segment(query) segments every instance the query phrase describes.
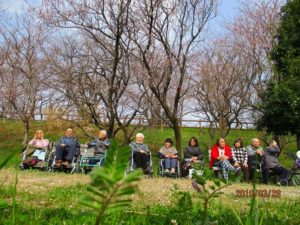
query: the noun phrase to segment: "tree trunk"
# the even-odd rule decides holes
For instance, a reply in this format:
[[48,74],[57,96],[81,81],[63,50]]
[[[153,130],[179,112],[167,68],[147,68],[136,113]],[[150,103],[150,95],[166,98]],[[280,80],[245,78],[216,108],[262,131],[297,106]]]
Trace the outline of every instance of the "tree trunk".
[[175,136],[176,144],[176,148],[177,150],[180,154],[180,158],[183,159],[184,157],[184,153],[181,147],[181,130],[179,125],[176,121],[173,125],[173,129]]
[[130,143],[130,137],[128,137],[128,129],[127,131],[126,127],[122,127],[122,129],[124,137],[123,145],[126,146],[128,146]]
[[23,124],[24,128],[23,126],[24,130],[24,135],[22,144],[23,148],[27,143],[28,142],[29,128],[30,128],[29,121],[24,121]]
[[300,150],[300,133],[297,133],[296,136],[297,146],[297,150]]
[[110,119],[109,117],[109,122],[108,126],[107,133],[108,138],[114,138],[114,125],[115,121],[113,117],[113,115]]

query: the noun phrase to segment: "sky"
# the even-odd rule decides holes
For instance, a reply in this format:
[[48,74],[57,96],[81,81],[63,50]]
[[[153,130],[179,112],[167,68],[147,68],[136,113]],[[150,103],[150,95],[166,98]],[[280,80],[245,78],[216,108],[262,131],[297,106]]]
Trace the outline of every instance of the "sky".
[[[221,3],[219,9],[219,16],[217,17],[217,21],[221,23],[224,19],[225,18],[229,18],[233,16],[236,11],[237,6],[238,8],[238,2],[240,1],[234,0],[221,0]],[[34,5],[38,5],[43,0],[2,0],[2,6],[6,9],[11,12],[20,12],[22,11],[26,1],[30,4]]]
[[213,30],[219,30],[219,31],[223,29],[222,26],[225,20],[232,19],[233,19],[234,15],[236,15],[238,7],[239,7],[239,0],[221,0],[220,7],[219,5],[217,16],[211,25],[216,27],[213,27]]
[[2,1],[2,7],[10,12],[21,12],[23,10],[23,6],[26,5],[26,2],[33,5],[38,5],[43,0],[0,0],[1,3]]
[[228,17],[229,17],[235,14],[239,4],[239,1],[235,0],[222,0],[222,2],[219,9],[221,16]]

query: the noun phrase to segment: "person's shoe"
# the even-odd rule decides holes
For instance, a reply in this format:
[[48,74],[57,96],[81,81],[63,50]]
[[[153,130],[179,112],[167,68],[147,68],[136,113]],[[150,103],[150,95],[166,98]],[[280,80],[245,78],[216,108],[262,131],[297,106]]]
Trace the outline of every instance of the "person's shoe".
[[241,169],[241,167],[236,167],[238,168],[235,168],[233,173],[234,175],[238,175]]
[[54,166],[54,167],[58,168],[61,167],[61,160],[57,160]]
[[172,175],[176,174],[175,169],[171,169],[171,173]]
[[69,166],[69,162],[67,161],[66,161],[62,163],[63,168],[64,167],[68,167]]
[[165,169],[165,174],[169,174],[170,173],[169,169]]

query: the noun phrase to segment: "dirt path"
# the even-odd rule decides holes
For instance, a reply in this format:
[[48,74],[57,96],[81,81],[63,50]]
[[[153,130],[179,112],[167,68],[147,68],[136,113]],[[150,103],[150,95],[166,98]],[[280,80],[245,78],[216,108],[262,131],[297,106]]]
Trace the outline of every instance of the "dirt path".
[[[17,171],[18,179],[18,190],[21,191],[31,190],[31,192],[39,192],[45,190],[50,190],[57,187],[62,187],[73,186],[79,184],[88,184],[90,179],[88,175],[74,174],[74,175],[59,173],[47,173],[36,171]],[[172,191],[176,187],[178,190],[195,192],[194,191],[191,185],[191,180],[187,179],[154,178],[146,179],[147,178],[140,180],[139,187],[139,193],[132,198],[137,201],[143,201],[150,205],[153,204],[166,204],[170,203]],[[281,187],[269,185],[270,186],[262,185],[258,185],[256,189],[263,190],[263,189],[270,190],[281,190],[281,198],[294,199],[300,199],[300,187]],[[230,186],[224,189],[225,194],[229,200],[236,201],[236,190],[240,189],[247,190],[251,190],[251,185],[238,183]],[[0,171],[0,184],[9,185],[14,184],[15,180],[16,171],[8,170],[9,169]]]

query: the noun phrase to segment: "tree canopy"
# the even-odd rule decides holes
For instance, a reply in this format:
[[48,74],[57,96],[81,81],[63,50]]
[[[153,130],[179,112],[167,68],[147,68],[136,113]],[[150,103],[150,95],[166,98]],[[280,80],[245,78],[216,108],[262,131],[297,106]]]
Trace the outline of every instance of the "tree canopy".
[[300,0],[290,0],[282,7],[281,16],[276,38],[277,43],[273,49],[271,54],[271,58],[274,63],[274,74],[272,78],[269,82],[268,86],[262,97],[263,100],[260,106],[262,111],[262,115],[258,121],[258,127],[264,129],[277,135],[281,135],[289,133],[296,134],[297,136],[297,147],[300,148],[300,66]]

